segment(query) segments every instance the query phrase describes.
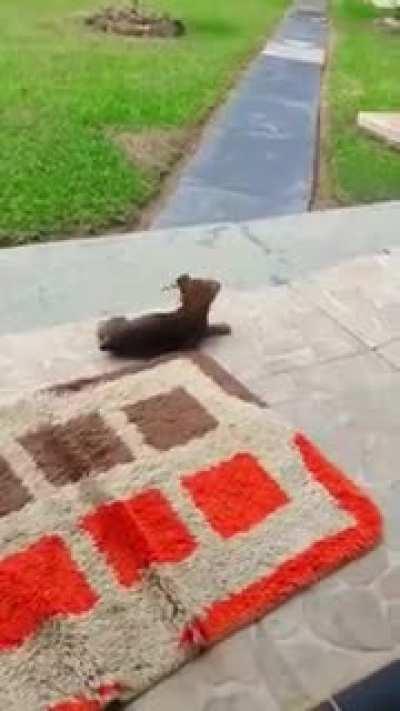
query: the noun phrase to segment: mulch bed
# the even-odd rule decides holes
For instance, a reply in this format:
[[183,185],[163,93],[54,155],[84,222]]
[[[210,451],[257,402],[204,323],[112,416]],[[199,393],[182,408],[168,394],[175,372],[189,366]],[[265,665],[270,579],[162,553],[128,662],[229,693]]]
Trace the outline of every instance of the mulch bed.
[[135,6],[115,7],[111,6],[90,15],[85,20],[86,24],[96,30],[101,32],[133,37],[157,37],[162,38],[179,37],[185,33],[185,26],[181,20],[173,19],[166,15],[161,16],[147,11],[144,11]]

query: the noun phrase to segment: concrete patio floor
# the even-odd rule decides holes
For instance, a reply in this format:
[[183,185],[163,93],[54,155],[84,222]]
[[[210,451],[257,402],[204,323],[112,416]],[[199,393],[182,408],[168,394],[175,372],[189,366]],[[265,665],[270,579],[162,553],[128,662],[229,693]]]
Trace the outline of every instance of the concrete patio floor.
[[212,274],[230,288],[246,291],[269,285],[285,284],[357,256],[384,253],[400,244],[400,201],[352,208],[309,213],[237,224],[225,223],[176,229],[49,243],[0,250],[0,334],[35,329],[123,312],[136,311],[168,305],[168,295],[161,293],[161,287],[183,272],[190,271],[200,276]]
[[[207,350],[280,413],[311,436],[334,461],[372,493],[385,515],[385,541],[379,548],[296,597],[259,622],[215,647],[130,705],[131,711],[245,711],[302,711],[400,655],[400,473],[397,462],[400,455],[400,249],[393,248],[399,241],[399,204],[371,208],[283,220],[238,227],[197,229],[195,239],[186,231],[187,253],[182,247],[183,233],[117,239],[114,246],[109,240],[0,252],[0,276],[8,264],[9,294],[4,291],[0,347],[0,401],[39,386],[120,366],[95,350],[94,323],[101,312],[127,308],[129,272],[135,280],[128,250],[145,250],[144,240],[153,241],[154,273],[146,287],[150,307],[156,304],[159,285],[169,279],[176,257],[175,271],[197,268],[196,272],[217,274],[226,282],[214,314],[232,323],[233,337],[208,344]],[[107,243],[109,271],[103,297],[92,301],[90,283],[99,295],[102,285],[93,283],[95,266]],[[32,273],[39,275],[41,262],[41,283],[45,285],[42,307],[32,297],[36,290]],[[88,250],[93,254],[84,291],[84,269],[78,258]],[[165,239],[171,253],[163,266],[155,246]],[[49,263],[55,264],[56,274],[48,274]],[[75,249],[74,262],[65,256]],[[144,272],[149,275],[151,264],[145,263]],[[298,260],[293,245],[296,233]],[[144,307],[142,294],[138,307]]]

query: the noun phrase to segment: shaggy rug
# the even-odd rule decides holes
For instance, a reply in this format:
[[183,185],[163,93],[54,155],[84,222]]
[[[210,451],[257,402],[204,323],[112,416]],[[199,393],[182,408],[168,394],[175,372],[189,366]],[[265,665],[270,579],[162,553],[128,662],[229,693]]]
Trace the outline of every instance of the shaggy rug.
[[373,503],[303,436],[285,425],[210,359],[197,355],[167,359],[96,379],[71,383],[0,408],[0,708],[15,711],[99,711],[115,698],[128,699],[139,694],[201,650],[258,617],[300,589],[373,546],[381,535],[381,519]]

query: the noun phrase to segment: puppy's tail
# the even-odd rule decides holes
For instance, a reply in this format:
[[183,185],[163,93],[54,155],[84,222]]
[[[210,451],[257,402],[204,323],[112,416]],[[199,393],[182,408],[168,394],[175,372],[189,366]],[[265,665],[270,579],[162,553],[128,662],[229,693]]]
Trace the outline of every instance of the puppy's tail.
[[218,323],[216,324],[208,324],[206,332],[206,337],[219,336],[230,335],[232,332],[230,325],[225,323]]

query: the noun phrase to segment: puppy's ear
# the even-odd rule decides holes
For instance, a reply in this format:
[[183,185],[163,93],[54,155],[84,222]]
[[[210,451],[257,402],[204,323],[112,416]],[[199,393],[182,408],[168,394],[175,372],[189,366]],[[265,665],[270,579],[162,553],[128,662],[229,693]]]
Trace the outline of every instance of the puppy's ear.
[[175,282],[179,285],[177,286],[181,286],[183,284],[187,284],[188,281],[190,281],[190,274],[180,274]]
[[167,291],[175,289],[183,290],[191,280],[189,275],[187,274],[181,274],[175,281],[168,285],[163,287],[162,291]]
[[191,279],[190,275],[186,273],[179,276],[176,281],[176,285],[181,289],[185,287],[191,280]]

